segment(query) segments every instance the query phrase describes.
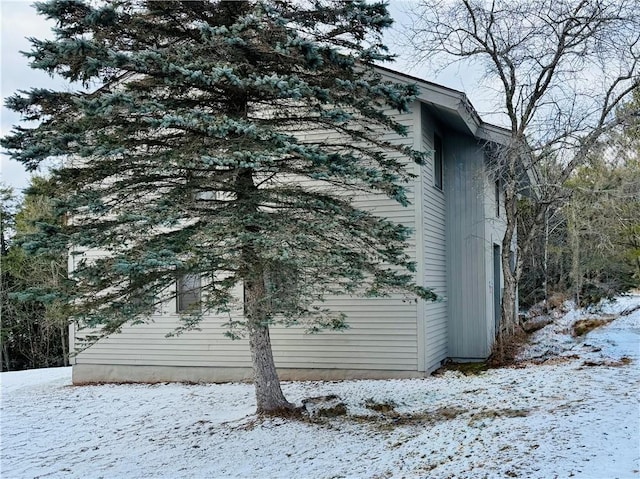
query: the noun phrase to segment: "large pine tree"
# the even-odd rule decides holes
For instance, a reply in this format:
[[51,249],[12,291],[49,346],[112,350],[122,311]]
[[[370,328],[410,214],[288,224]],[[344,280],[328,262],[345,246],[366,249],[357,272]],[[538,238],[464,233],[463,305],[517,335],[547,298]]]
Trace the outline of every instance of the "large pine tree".
[[[383,131],[406,132],[384,112],[390,108],[405,111],[416,92],[415,87],[386,83],[371,69],[371,62],[390,60],[379,40],[381,31],[392,23],[384,4],[359,1],[161,1],[119,0],[96,6],[82,0],[53,0],[35,4],[38,12],[57,22],[54,41],[32,40],[31,66],[84,85],[92,93],[42,90],[23,91],[7,99],[8,107],[39,123],[33,128],[17,127],[1,142],[14,158],[33,169],[52,156],[65,159],[52,173],[59,192],[58,209],[70,218],[63,227],[46,226],[27,243],[32,249],[89,248],[106,252],[98,261],[81,261],[73,276],[75,294],[66,298],[74,307],[74,321],[107,335],[152,313],[157,301],[166,300],[177,278],[202,276],[202,305],[183,315],[183,328],[194,327],[203,314],[227,311],[234,306],[233,287],[244,284],[244,322],[230,324],[231,331],[246,328],[253,360],[258,412],[275,414],[291,407],[281,392],[271,352],[268,326],[277,321],[305,325],[312,330],[345,328],[344,316],[318,306],[327,293],[358,293],[372,296],[401,292],[431,300],[434,294],[413,284],[414,268],[404,249],[411,231],[353,206],[349,193],[380,193],[406,205],[405,187],[412,178],[401,158],[420,162],[420,154],[383,140]],[[304,140],[304,132],[323,131],[327,134]]]

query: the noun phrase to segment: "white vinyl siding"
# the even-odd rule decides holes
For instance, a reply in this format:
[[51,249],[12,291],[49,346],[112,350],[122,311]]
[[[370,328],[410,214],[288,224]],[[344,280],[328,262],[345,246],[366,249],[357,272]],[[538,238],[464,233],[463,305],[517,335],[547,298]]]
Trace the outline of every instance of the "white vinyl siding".
[[425,364],[427,370],[432,370],[440,365],[441,361],[447,357],[447,322],[447,304],[448,300],[447,283],[446,242],[446,207],[444,190],[448,189],[445,158],[446,152],[446,140],[424,105],[421,111],[421,131],[423,148],[427,151],[431,151],[433,156],[435,146],[434,141],[436,135],[442,139],[442,180],[440,186],[436,174],[435,161],[426,161],[422,168],[421,175],[423,192],[422,221],[424,276],[424,286],[432,289],[439,297],[439,301],[426,303],[424,308]]
[[[347,308],[342,300],[327,301],[333,307],[341,307],[349,316],[350,329],[343,333],[304,334],[300,327],[285,328],[279,327],[272,328],[272,342],[277,366],[283,368],[330,368],[396,370],[415,370],[416,333],[415,328],[415,307],[407,303],[395,302],[387,299],[354,299]],[[225,328],[221,326],[229,317],[206,317],[200,325],[200,330],[188,332],[176,337],[164,337],[179,323],[175,314],[154,317],[152,323],[126,327],[121,333],[102,340],[96,345],[81,353],[76,359],[76,364],[107,364],[224,367],[251,367],[247,340],[232,340],[224,336]]]
[[481,143],[467,136],[456,134],[453,143],[450,180],[453,184],[448,196],[448,232],[449,244],[448,259],[450,271],[449,279],[450,289],[449,356],[455,360],[483,360],[490,354],[495,328],[493,298],[494,287],[493,274],[493,244],[500,245],[504,228],[504,219],[496,217],[494,177],[486,171],[484,148]]
[[[381,298],[361,298],[345,296],[327,297],[324,306],[347,314],[350,328],[344,332],[324,332],[317,334],[305,334],[302,327],[271,327],[271,335],[276,365],[280,368],[311,368],[402,371],[418,371],[417,309],[416,303],[403,301],[401,297]],[[122,332],[102,341],[75,357],[75,364],[145,366],[168,366],[230,368],[250,368],[251,364],[247,339],[232,340],[224,336],[225,329],[222,325],[229,320],[229,316],[206,316],[199,326],[200,331],[190,331],[176,337],[164,337],[179,324],[176,301],[172,301],[163,306],[162,311],[148,324],[124,327]],[[405,207],[381,195],[360,195],[353,200],[356,205],[415,229],[415,208]],[[414,145],[413,113],[395,117],[409,129],[409,136],[404,138],[392,133],[384,133],[383,138],[397,144]],[[332,139],[327,131],[305,132],[306,141]],[[409,241],[408,253],[415,259],[415,237]],[[415,199],[415,188],[411,186],[408,195],[411,202]],[[242,310],[234,312],[235,319],[241,319]],[[238,298],[242,297],[242,286],[237,291]]]
[[[500,270],[500,282],[496,285],[494,275],[493,252],[493,245],[498,245],[502,252],[502,241],[506,228],[506,222],[504,214],[498,216],[498,207],[504,200],[502,188],[499,181],[495,181],[495,173],[491,171],[489,164],[485,161],[483,172],[484,184],[484,209],[486,246],[485,251],[485,279],[487,299],[485,309],[486,318],[496,318],[496,305],[494,299],[496,292],[501,298],[504,282],[503,274]],[[487,349],[489,352],[496,334],[495,325],[495,319],[486,322]],[[515,243],[512,248],[515,250]]]
[[[362,298],[347,296],[327,297],[323,305],[335,311],[344,312],[348,318],[349,329],[343,332],[324,332],[312,335],[306,334],[301,327],[287,328],[280,326],[271,327],[271,335],[276,363],[279,368],[332,368],[412,371],[418,370],[417,351],[417,310],[415,302],[406,302],[399,298]],[[415,229],[415,211],[413,207],[405,207],[383,195],[357,194],[353,201],[354,205]],[[398,144],[413,145],[413,114],[402,115],[389,111],[398,121],[406,126],[409,132],[407,137],[400,137],[394,133],[386,131],[381,135],[382,139]],[[325,131],[306,132],[303,138],[307,141],[331,140],[331,134]],[[406,252],[415,259],[415,238],[411,238]],[[408,193],[409,202],[414,203],[415,188],[410,187]],[[391,153],[400,159],[400,153]]]

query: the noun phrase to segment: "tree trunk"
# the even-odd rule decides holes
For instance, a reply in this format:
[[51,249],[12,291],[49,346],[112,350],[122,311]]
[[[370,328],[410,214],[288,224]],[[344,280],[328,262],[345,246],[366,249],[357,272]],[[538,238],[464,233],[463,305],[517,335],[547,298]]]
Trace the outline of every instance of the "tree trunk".
[[268,325],[266,323],[262,305],[266,296],[266,291],[264,280],[259,279],[245,282],[245,305],[248,324],[249,340],[254,376],[254,385],[256,393],[257,409],[257,414],[276,415],[288,414],[295,406],[288,402],[282,392],[273,357]]
[[[244,281],[244,303],[252,362],[258,414],[275,415],[289,415],[294,406],[286,400],[282,392],[273,357],[268,325],[269,313],[266,300],[267,292],[264,277],[264,267],[251,239],[242,247],[241,275]],[[257,187],[254,183],[252,170],[244,169],[237,176],[238,202],[242,207],[241,212],[245,217],[250,217],[258,211],[256,196]],[[256,235],[260,233],[259,225],[248,224],[244,227],[249,234]]]
[[61,341],[63,360],[63,366],[69,366],[68,338],[66,332],[68,330],[66,326],[60,326]]
[[544,217],[545,224],[544,227],[544,239],[543,262],[543,271],[544,275],[543,284],[544,298],[544,302],[545,312],[548,308],[548,300],[549,296],[548,285],[548,268],[549,256],[548,252],[549,248],[549,215],[547,210]]
[[[499,332],[499,336],[504,335],[508,336],[514,334],[517,328],[516,305],[516,296],[518,279],[516,273],[511,266],[511,259],[510,255],[512,243],[516,231],[517,217],[517,197],[514,186],[509,183],[505,189],[505,206],[506,228],[502,243],[501,259],[504,285],[501,308],[501,327]],[[501,285],[495,285],[496,288]]]
[[572,204],[569,208],[568,234],[569,238],[571,254],[571,273],[572,287],[576,304],[579,308],[581,301],[581,294],[583,278],[581,264],[580,240],[577,220],[576,209]]
[[2,353],[1,357],[2,361],[4,364],[0,367],[0,371],[7,370],[5,371],[9,371],[11,370],[11,366],[9,357],[9,353],[6,341],[3,341],[2,348]]

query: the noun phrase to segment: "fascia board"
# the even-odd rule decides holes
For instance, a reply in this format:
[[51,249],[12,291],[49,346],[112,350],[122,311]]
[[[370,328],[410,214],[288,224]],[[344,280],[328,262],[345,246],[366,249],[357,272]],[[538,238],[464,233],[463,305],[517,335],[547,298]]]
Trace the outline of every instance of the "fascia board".
[[[511,138],[511,133],[508,129],[491,124],[483,122],[466,95],[462,92],[382,67],[375,66],[376,69],[385,79],[399,83],[416,83],[419,89],[418,101],[434,105],[452,112],[462,119],[471,134],[476,138],[500,145],[509,145]],[[523,158],[523,168],[533,194],[539,196],[538,188],[540,183],[537,168],[533,165],[528,166],[524,164],[527,160]]]
[[462,119],[470,134],[477,137],[479,130],[483,124],[482,120],[464,93],[453,89],[398,72],[382,67],[376,66],[375,68],[385,79],[399,83],[415,83],[419,89],[418,100],[424,103],[433,105],[450,111]]
[[[479,132],[478,138],[499,145],[508,145],[511,139],[511,132],[507,129],[493,125],[484,123]],[[531,164],[531,160],[525,156],[523,156],[521,161],[523,171],[526,176],[526,180],[530,191],[537,197],[540,197],[539,188],[540,180],[538,170],[535,165]]]
[[501,145],[505,146],[509,144],[511,139],[511,134],[510,130],[490,124],[483,122],[478,130],[478,134],[476,136],[480,139],[484,140]]

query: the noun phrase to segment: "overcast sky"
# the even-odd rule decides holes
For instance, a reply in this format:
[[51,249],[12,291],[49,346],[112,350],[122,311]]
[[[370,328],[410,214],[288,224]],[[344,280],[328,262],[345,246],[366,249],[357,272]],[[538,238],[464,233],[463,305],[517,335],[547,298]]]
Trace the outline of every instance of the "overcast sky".
[[[30,44],[26,38],[31,37],[41,38],[52,37],[50,30],[52,23],[46,21],[41,17],[35,14],[35,10],[31,7],[32,1],[8,0],[1,0],[0,5],[1,55],[1,85],[2,99],[1,122],[1,136],[9,133],[12,126],[20,121],[20,116],[4,107],[5,99],[19,89],[28,89],[32,87],[46,87],[60,89],[66,88],[66,83],[59,79],[52,79],[46,73],[29,68],[27,59],[19,51],[30,51]],[[17,191],[27,186],[29,177],[20,163],[10,160],[4,152],[1,156],[1,181],[13,187]]]
[[[5,99],[19,89],[28,89],[34,87],[45,87],[57,89],[68,89],[67,84],[59,79],[53,79],[41,71],[29,68],[27,59],[19,52],[31,50],[27,37],[44,38],[52,38],[51,28],[54,24],[35,14],[31,0],[0,0],[1,32],[1,81],[2,103],[0,137],[8,134],[13,126],[21,120],[18,115],[4,107]],[[391,0],[390,11],[396,22],[394,29],[386,37],[386,43],[392,51],[400,54],[399,60],[394,64],[386,65],[391,68],[463,91],[467,94],[475,107],[487,121],[496,121],[486,114],[491,106],[482,98],[482,90],[478,89],[476,84],[477,74],[467,71],[462,72],[457,68],[451,68],[439,75],[435,75],[425,66],[416,66],[411,64],[413,52],[399,48],[399,32],[407,21],[406,11],[417,5],[414,1],[405,1]],[[27,186],[29,178],[22,165],[9,159],[6,154],[2,154],[0,180],[18,191]]]

